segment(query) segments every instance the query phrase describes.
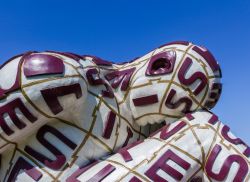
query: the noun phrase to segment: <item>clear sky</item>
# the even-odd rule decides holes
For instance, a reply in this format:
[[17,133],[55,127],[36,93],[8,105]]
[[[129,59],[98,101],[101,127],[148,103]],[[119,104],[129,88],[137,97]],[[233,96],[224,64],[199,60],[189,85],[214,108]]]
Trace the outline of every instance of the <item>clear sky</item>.
[[210,49],[220,63],[223,73],[223,81],[224,86],[221,99],[213,111],[220,117],[221,121],[230,126],[232,131],[238,136],[250,144],[250,121],[249,117],[250,113],[250,1],[246,0],[233,0],[221,1],[217,0],[201,1],[185,0],[181,1],[153,0],[70,0],[45,0],[41,1],[23,0],[0,0],[0,63],[15,55],[28,50],[35,50],[39,51],[48,50],[69,51],[81,54],[93,54],[106,59],[116,61],[122,61],[131,59],[137,56],[143,55],[152,49],[164,43],[176,40],[188,40],[200,45],[204,45]]

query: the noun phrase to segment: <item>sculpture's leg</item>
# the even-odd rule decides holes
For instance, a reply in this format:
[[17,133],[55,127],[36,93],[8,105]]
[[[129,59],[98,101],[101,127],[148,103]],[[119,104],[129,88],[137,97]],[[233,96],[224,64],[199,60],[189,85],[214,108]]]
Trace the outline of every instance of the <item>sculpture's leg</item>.
[[229,131],[229,127],[221,123],[215,115],[205,111],[200,111],[192,114],[188,114],[183,118],[173,124],[167,125],[162,128],[145,140],[136,142],[131,145],[121,149],[114,155],[102,161],[93,163],[84,167],[80,165],[80,168],[69,175],[67,181],[121,181],[211,181],[250,181],[250,148],[240,139],[233,136]]

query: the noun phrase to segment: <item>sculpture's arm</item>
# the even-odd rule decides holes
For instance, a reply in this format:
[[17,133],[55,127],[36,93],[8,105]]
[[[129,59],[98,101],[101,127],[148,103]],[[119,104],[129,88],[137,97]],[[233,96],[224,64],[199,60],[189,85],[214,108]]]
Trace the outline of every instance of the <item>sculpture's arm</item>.
[[49,52],[38,53],[30,52],[25,54],[17,56],[4,63],[0,68],[0,153],[4,152],[11,145],[16,145],[19,141],[23,141],[28,136],[34,133],[43,125],[53,120],[59,120],[66,121],[68,116],[74,117],[70,112],[74,112],[75,108],[80,108],[79,105],[83,105],[87,92],[86,93],[87,87],[80,73],[81,64],[72,55],[71,57]]
[[136,142],[129,146],[121,149],[114,155],[105,159],[80,168],[69,176],[68,181],[96,181],[100,180],[107,181],[129,181],[133,182],[142,181],[250,181],[250,148],[240,139],[233,136],[229,131],[229,127],[221,123],[215,115],[204,111],[200,111],[189,115],[170,125],[165,126],[145,140]]

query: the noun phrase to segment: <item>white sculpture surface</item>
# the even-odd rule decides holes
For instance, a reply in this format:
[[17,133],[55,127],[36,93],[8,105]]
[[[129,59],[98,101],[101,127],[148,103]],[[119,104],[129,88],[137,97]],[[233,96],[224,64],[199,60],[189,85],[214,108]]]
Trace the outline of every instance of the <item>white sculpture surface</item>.
[[69,182],[82,181],[190,181],[250,181],[250,148],[240,139],[232,135],[228,126],[222,124],[215,115],[209,111],[217,102],[221,93],[222,86],[220,82],[221,70],[213,55],[206,49],[184,41],[178,41],[161,46],[145,55],[130,62],[119,64],[112,63],[93,56],[49,51],[45,52],[30,52],[14,57],[1,66],[0,75],[0,148],[1,160],[0,181],[65,181]]

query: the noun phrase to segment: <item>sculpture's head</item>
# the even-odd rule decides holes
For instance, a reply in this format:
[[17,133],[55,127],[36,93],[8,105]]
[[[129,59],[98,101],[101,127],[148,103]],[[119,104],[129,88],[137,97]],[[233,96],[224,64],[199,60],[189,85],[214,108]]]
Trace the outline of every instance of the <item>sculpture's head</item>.
[[[136,64],[140,67],[135,74],[130,84],[130,99],[129,104],[135,121],[140,125],[144,125],[148,123],[160,123],[164,117],[168,123],[181,117],[187,113],[193,111],[200,109],[210,109],[214,107],[220,96],[222,86],[220,82],[221,72],[219,65],[211,53],[205,48],[193,44],[189,42],[179,41],[163,45],[130,64]],[[141,61],[142,63],[138,64]]]

